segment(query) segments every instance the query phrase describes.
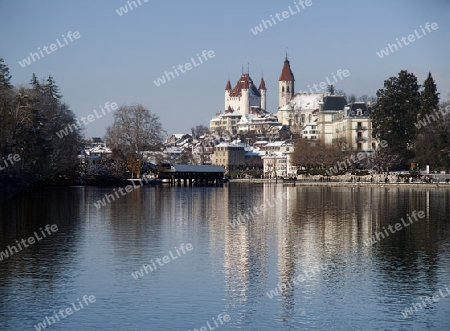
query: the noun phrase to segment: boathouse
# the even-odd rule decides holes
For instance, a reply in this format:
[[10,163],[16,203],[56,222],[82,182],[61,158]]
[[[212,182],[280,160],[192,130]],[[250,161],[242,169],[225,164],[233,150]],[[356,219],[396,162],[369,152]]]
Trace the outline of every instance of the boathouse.
[[219,186],[223,184],[223,179],[225,171],[224,167],[215,165],[174,165],[169,168],[167,168],[160,171],[158,177],[163,180],[168,178],[170,186],[181,186],[183,182],[183,186],[209,186],[214,185]]

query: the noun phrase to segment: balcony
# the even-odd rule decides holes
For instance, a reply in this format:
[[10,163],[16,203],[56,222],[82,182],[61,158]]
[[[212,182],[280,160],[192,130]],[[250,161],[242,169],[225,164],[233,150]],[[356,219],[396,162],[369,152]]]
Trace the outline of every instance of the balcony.
[[358,126],[357,125],[356,130],[367,130],[367,126]]

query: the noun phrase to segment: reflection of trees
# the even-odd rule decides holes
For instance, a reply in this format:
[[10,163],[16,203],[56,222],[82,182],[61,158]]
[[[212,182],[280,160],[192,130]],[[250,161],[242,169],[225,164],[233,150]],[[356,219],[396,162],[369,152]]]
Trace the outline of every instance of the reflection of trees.
[[[0,204],[0,250],[4,250],[8,246],[13,246],[16,242],[31,237],[35,231],[40,234],[39,228],[43,229],[48,224],[56,224],[59,230],[25,249],[22,244],[22,250],[10,257],[0,262],[3,277],[0,277],[0,289],[4,289],[6,284],[10,283],[9,277],[16,279],[25,279],[22,290],[26,293],[34,293],[34,297],[28,297],[26,301],[31,305],[42,300],[43,293],[52,293],[64,287],[64,279],[78,268],[77,261],[80,254],[79,243],[75,234],[79,231],[80,220],[84,219],[87,207],[84,197],[85,188],[70,188],[58,189],[54,188],[50,190],[32,191],[24,191],[6,203]],[[20,294],[14,294],[2,295],[0,290],[0,316],[3,309],[8,310],[17,310],[16,301],[24,301],[19,298]]]

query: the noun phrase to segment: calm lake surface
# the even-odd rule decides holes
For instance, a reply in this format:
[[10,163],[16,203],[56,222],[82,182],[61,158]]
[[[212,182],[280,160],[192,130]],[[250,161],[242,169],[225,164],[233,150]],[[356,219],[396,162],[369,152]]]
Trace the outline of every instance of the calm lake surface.
[[[426,188],[369,187],[293,187],[280,184],[232,183],[222,187],[189,188],[141,187],[99,209],[93,203],[113,192],[113,188],[76,187],[25,192],[0,206],[0,253],[15,245],[18,252],[0,261],[0,330],[34,330],[46,319],[56,321],[46,329],[58,330],[279,330],[450,330],[450,190]],[[19,251],[16,241],[40,234],[47,224],[56,224],[59,230]],[[372,246],[366,241],[384,228],[387,234]],[[424,216],[409,224],[405,215],[422,211]],[[399,232],[387,232],[403,218],[406,223]],[[62,318],[57,312],[71,307],[73,313]],[[413,305],[412,314],[405,318],[401,313]],[[83,295],[95,297],[95,302],[83,302]],[[434,295],[437,301],[429,303],[423,298]]]

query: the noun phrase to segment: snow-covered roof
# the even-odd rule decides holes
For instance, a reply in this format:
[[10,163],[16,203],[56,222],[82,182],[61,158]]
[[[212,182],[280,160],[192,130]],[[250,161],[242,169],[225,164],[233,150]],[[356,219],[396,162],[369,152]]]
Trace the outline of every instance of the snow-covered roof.
[[250,150],[249,152],[248,150],[245,154],[246,157],[254,156],[258,156],[261,154],[258,152],[253,151],[255,150]]
[[253,118],[257,116],[258,115],[250,114],[245,114],[241,116],[240,121],[236,124],[247,124],[251,122]]
[[106,147],[95,146],[97,147],[90,148],[89,151],[90,154],[111,154],[112,152],[112,151],[110,148]]
[[274,142],[269,143],[265,146],[268,147],[280,147],[287,144],[286,143],[285,141],[276,141]]
[[246,146],[242,143],[235,143],[221,142],[221,143],[215,146],[216,147],[244,147]]
[[164,151],[166,153],[171,153],[169,154],[177,153],[181,153],[182,151],[182,149],[178,147],[172,146],[171,147],[167,147]]
[[243,115],[236,113],[225,113],[220,117],[240,117]]
[[215,165],[173,165],[173,169],[178,172],[194,172],[213,173],[224,173],[225,169],[221,166]]
[[319,93],[296,93],[293,97],[288,104],[279,109],[282,110],[291,110],[293,107],[293,110],[314,110],[319,108],[319,103],[322,102],[324,97],[330,94],[327,92],[323,92]]
[[278,151],[274,151],[276,152],[272,152],[261,157],[264,159],[265,158],[286,158],[286,154],[282,152]]

